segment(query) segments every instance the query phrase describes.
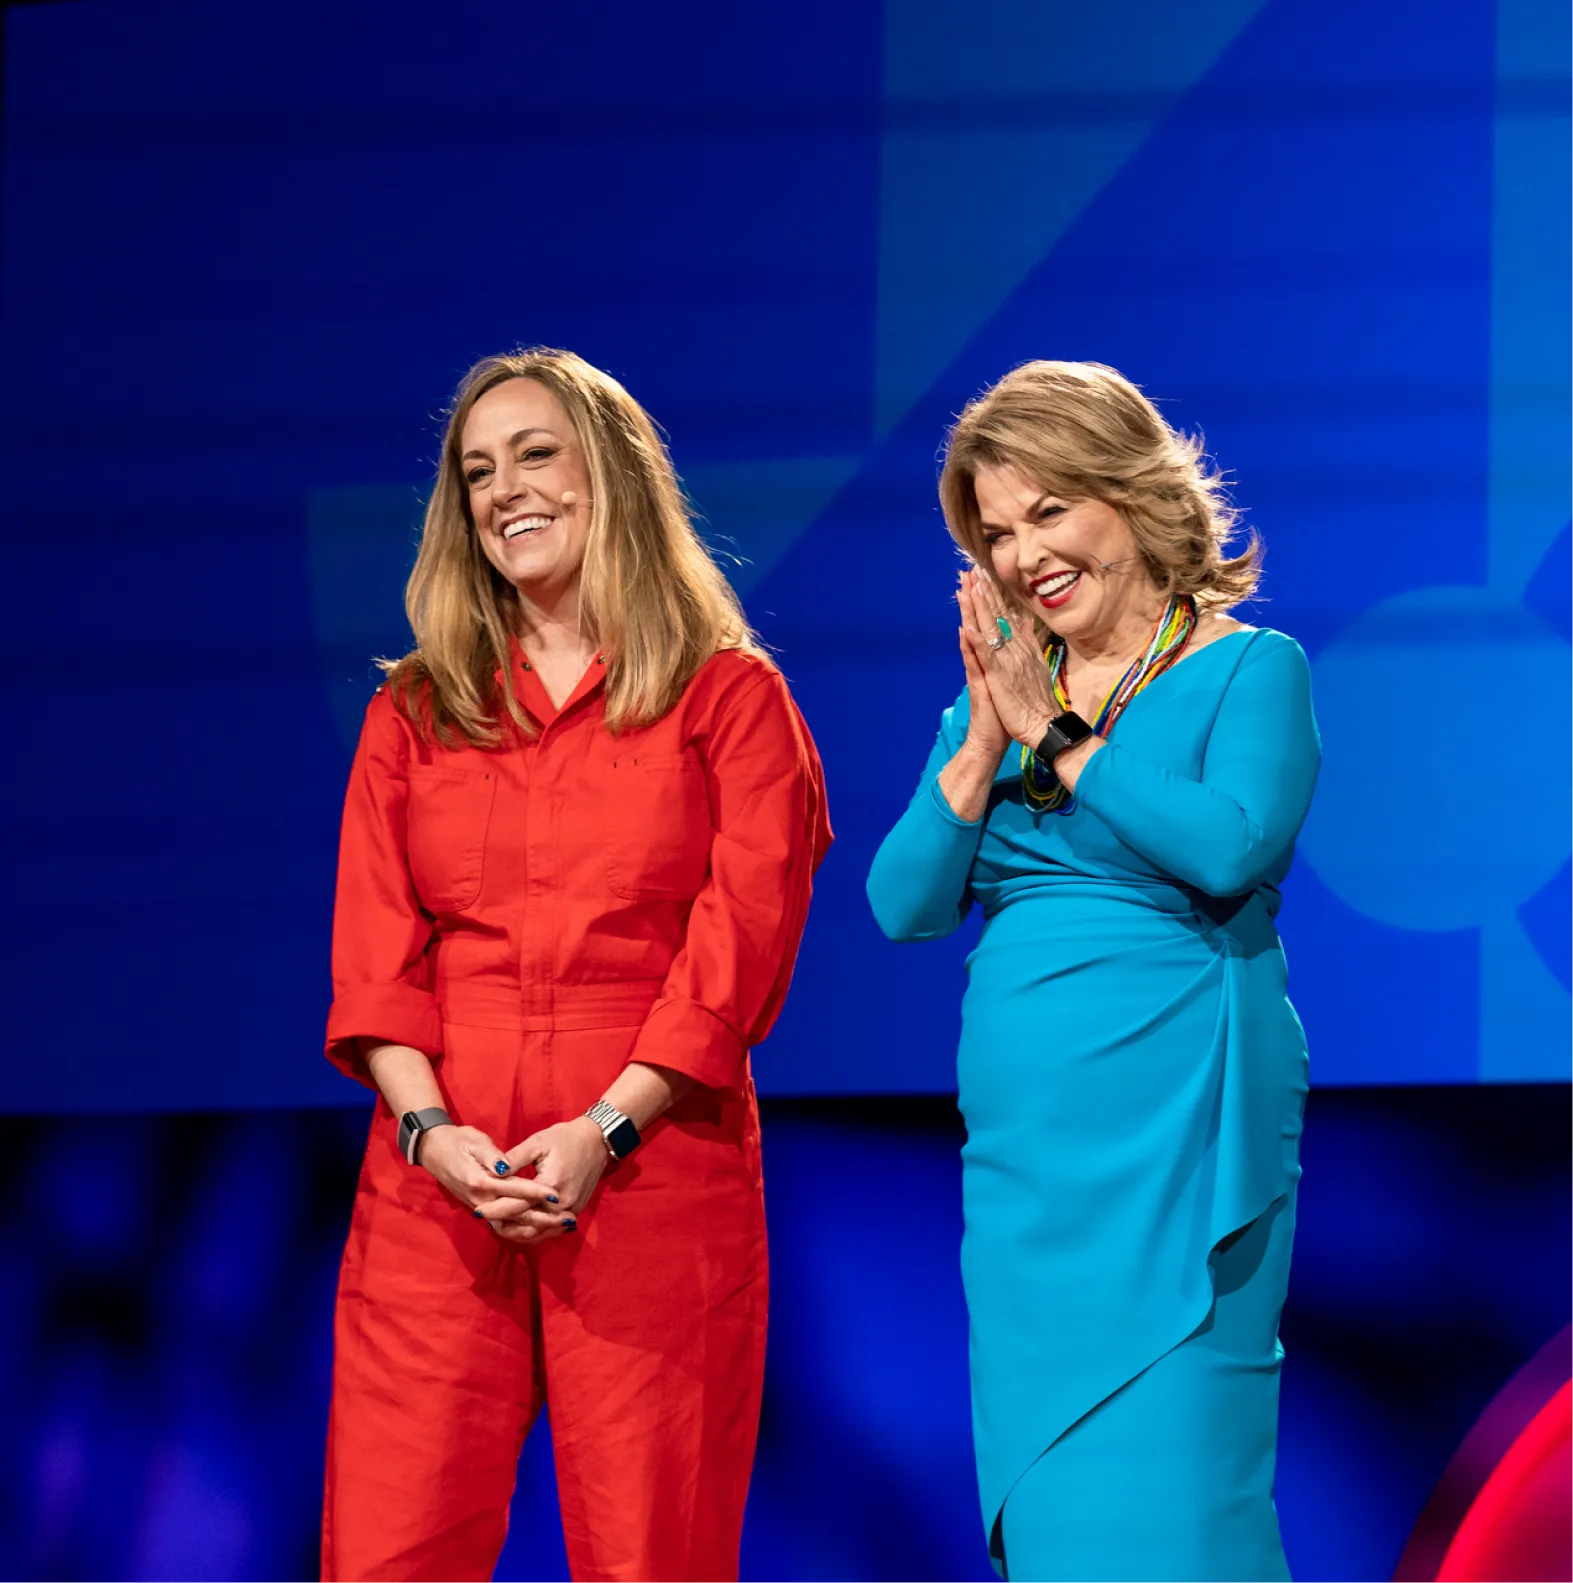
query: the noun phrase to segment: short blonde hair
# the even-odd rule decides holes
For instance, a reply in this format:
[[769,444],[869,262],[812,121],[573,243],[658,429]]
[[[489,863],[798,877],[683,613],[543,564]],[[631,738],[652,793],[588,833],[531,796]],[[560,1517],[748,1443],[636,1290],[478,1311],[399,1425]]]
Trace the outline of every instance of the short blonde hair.
[[[460,456],[464,423],[479,398],[511,379],[534,379],[555,394],[568,415],[589,467],[591,512],[581,582],[581,612],[586,630],[607,654],[607,725],[613,731],[649,723],[669,711],[699,668],[721,649],[759,650],[736,596],[694,528],[670,455],[653,421],[617,380],[568,351],[531,347],[481,360],[463,377],[448,415],[435,487],[427,508],[419,552],[406,589],[406,609],[417,647],[397,662],[385,662],[390,690],[405,717],[446,743],[458,737],[482,747],[502,740],[497,703],[527,735],[536,728],[516,699],[508,646],[518,623],[515,590],[488,561],[474,528]],[[500,700],[493,677],[504,677]]]
[[1208,463],[1200,437],[1187,436],[1170,426],[1139,388],[1112,368],[1096,363],[1035,360],[1018,366],[964,409],[949,434],[938,490],[947,527],[963,553],[992,577],[975,491],[976,472],[983,466],[1011,466],[1046,491],[1070,500],[1097,499],[1115,508],[1129,528],[1149,578],[1162,593],[1190,595],[1202,609],[1224,610],[1253,595],[1260,577],[1261,544],[1253,530],[1242,553],[1231,556],[1226,552],[1240,517],[1228,500],[1221,475]]

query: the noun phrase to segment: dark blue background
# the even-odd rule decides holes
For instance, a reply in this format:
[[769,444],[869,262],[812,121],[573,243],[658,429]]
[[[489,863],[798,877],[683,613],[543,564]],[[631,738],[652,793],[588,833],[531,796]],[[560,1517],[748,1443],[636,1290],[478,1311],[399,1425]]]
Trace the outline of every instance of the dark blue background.
[[[794,684],[826,759],[837,831],[786,1018],[756,1063],[765,1093],[948,1090],[964,940],[916,951],[882,941],[861,895],[869,857],[905,800],[957,680],[948,597],[955,559],[934,507],[935,447],[959,404],[1024,356],[1096,357],[1127,370],[1182,424],[1203,427],[1270,549],[1262,620],[1297,635],[1313,658],[1328,760],[1283,921],[1317,1082],[1561,1078],[1568,1033],[1567,17],[1544,0],[1453,0],[1445,7],[1291,0],[970,7],[964,26],[937,0],[569,7],[526,14],[482,0],[256,7],[76,0],[11,10],[8,23],[0,338],[0,510],[16,589],[0,648],[24,725],[6,798],[14,1033],[31,1050],[5,1095],[14,1109],[214,1107],[346,1101],[350,1090],[318,1059],[338,797],[376,654],[406,646],[399,596],[444,400],[472,358],[522,341],[565,344],[615,371],[669,429],[680,469]],[[1459,711],[1501,722],[1485,760],[1463,757]]]
[[[328,1386],[331,1300],[366,1115],[324,1109],[291,1113],[42,1119],[14,1126],[0,1160],[0,1348],[14,1360],[0,1460],[0,1576],[22,1579],[272,1579],[313,1576]],[[1318,1089],[1311,1095],[1294,1269],[1282,1335],[1287,1353],[1277,1500],[1295,1577],[1365,1582],[1390,1576],[1411,1527],[1454,1449],[1498,1387],[1568,1319],[1567,1088]],[[771,1333],[760,1446],[744,1534],[743,1577],[759,1579],[991,1579],[972,1468],[964,1312],[958,1276],[960,1126],[945,1099],[766,1100],[763,1115],[773,1262]],[[566,1577],[546,1433],[528,1442],[499,1578]]]
[[[777,648],[825,756],[837,829],[783,1025],[759,1053],[776,1281],[767,1404],[743,1557],[749,1577],[986,1577],[966,1407],[952,1060],[965,940],[899,949],[877,935],[861,893],[869,857],[909,793],[956,678],[947,600],[955,562],[934,507],[935,447],[970,394],[1029,355],[1111,361],[1208,438],[1270,550],[1261,621],[1299,637],[1314,664],[1327,767],[1282,919],[1315,1079],[1291,1306],[1279,1498],[1292,1565],[1307,1578],[1385,1577],[1437,1473],[1493,1390],[1568,1318],[1566,1086],[1568,1019],[1568,18],[1546,0],[1196,0],[1196,4],[806,0],[790,8],[610,3],[537,12],[478,0],[204,6],[193,0],[70,0],[6,8],[0,319],[0,525],[12,577],[0,648],[13,714],[5,818],[10,1130],[0,1158],[0,1327],[15,1370],[0,1487],[0,1568],[20,1577],[279,1577],[311,1573],[327,1380],[327,1320],[366,1100],[319,1058],[338,800],[376,655],[404,648],[401,593],[446,397],[470,360],[521,341],[566,344],[618,374],[668,428],[680,469],[761,630]],[[529,1445],[503,1577],[562,1575],[546,1440]]]

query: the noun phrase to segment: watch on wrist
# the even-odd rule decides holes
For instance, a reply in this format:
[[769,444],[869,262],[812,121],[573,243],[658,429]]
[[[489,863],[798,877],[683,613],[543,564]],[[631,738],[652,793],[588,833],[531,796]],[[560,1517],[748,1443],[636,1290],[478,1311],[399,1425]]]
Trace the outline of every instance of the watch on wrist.
[[1041,741],[1034,750],[1034,755],[1045,768],[1052,769],[1053,761],[1058,754],[1078,744],[1094,734],[1092,727],[1080,716],[1072,711],[1065,711],[1051,720]]
[[610,1155],[614,1161],[622,1161],[639,1146],[641,1139],[639,1132],[630,1118],[604,1100],[599,1100],[585,1112],[586,1117],[594,1122],[601,1131]]
[[418,1165],[422,1139],[425,1133],[437,1127],[453,1125],[452,1119],[444,1109],[432,1107],[404,1114],[400,1120],[398,1131],[398,1144],[401,1152],[411,1165]]

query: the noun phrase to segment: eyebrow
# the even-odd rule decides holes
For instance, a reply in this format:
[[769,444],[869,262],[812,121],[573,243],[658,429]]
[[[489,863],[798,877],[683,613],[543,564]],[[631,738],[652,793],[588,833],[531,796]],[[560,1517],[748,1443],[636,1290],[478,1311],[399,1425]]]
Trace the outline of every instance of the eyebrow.
[[[1029,507],[1026,514],[1030,515],[1040,510],[1047,501],[1056,498],[1055,491],[1046,491],[1035,499]],[[1002,525],[983,520],[980,515],[980,526],[987,531],[1007,531]]]
[[[546,428],[526,428],[517,431],[507,439],[506,444],[510,449],[532,434],[541,434],[555,437],[554,432]],[[466,461],[472,458],[485,459],[486,453],[479,450],[472,449],[463,453],[460,461]]]

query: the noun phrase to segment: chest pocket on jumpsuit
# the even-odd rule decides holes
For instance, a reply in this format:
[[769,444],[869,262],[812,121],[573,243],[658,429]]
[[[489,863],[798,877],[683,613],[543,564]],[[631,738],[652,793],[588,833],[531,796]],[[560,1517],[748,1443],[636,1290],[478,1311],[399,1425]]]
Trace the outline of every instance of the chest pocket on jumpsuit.
[[636,750],[616,753],[604,778],[603,818],[608,886],[615,896],[634,901],[694,899],[708,876],[712,824],[705,776],[696,758],[680,753],[641,753]]
[[486,842],[495,791],[495,777],[491,771],[443,766],[411,766],[409,773],[409,795],[406,844],[410,873],[423,906],[432,914],[462,911],[475,903],[481,889]]

